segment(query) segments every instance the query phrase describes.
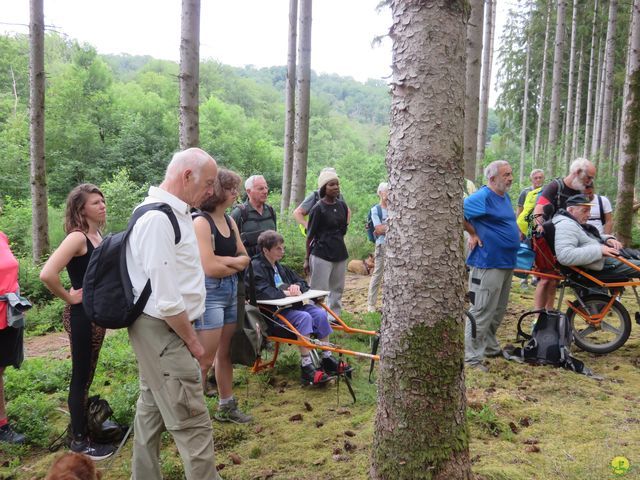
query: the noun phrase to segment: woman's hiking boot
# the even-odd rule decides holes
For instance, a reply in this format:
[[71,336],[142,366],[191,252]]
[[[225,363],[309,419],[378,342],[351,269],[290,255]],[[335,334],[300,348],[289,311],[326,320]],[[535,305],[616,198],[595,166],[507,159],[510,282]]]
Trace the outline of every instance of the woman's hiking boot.
[[329,356],[321,358],[321,367],[327,374],[332,375],[346,375],[351,379],[351,373],[354,368],[347,363],[341,360],[336,359],[334,356]]
[[238,408],[236,399],[235,398],[223,405],[219,405],[217,411],[214,413],[213,418],[221,422],[230,422],[238,424],[243,424],[251,422],[253,419],[253,417],[244,413],[240,410]]
[[335,377],[329,375],[322,370],[314,368],[313,364],[308,364],[310,365],[301,366],[301,382],[303,386],[312,385],[320,385],[325,383]]

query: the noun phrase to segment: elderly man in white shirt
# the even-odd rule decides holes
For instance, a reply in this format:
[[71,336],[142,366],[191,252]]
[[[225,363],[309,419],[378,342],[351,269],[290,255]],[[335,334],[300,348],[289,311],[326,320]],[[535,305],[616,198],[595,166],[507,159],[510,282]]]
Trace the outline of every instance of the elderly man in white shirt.
[[216,161],[203,150],[192,148],[175,154],[167,169],[164,181],[159,187],[150,187],[148,196],[141,205],[162,201],[171,207],[178,223],[181,240],[175,245],[174,229],[166,214],[159,211],[149,211],[140,218],[133,229],[126,250],[127,266],[136,299],[150,278],[152,293],[142,313],[129,329],[129,337],[138,361],[140,389],[134,426],[135,433],[132,464],[132,480],[158,480],[162,478],[159,461],[161,434],[165,428],[172,434],[183,461],[185,475],[188,480],[220,480],[215,465],[211,420],[205,403],[200,376],[200,364],[204,351],[191,325],[204,311],[205,297],[204,276],[190,212],[190,206],[197,206],[212,193],[217,171]]

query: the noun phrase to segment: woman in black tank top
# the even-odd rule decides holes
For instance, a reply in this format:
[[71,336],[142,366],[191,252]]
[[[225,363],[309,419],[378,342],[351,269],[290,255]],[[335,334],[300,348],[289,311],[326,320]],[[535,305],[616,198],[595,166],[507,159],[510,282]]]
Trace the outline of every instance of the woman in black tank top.
[[[93,184],[81,184],[72,190],[67,198],[64,229],[67,235],[45,264],[40,275],[42,281],[52,293],[68,304],[62,319],[65,329],[69,335],[72,360],[72,373],[68,399],[73,439],[71,443],[71,451],[84,453],[96,461],[110,456],[116,449],[111,445],[104,445],[91,442],[88,436],[86,414],[89,388],[94,375],[100,349],[104,338],[105,330],[95,325],[86,317],[82,305],[82,284],[91,254],[103,239],[99,230],[106,222],[106,207],[103,193]],[[68,292],[61,283],[60,273],[66,266],[72,287]]]
[[238,272],[242,272],[247,267],[249,260],[234,220],[225,213],[226,209],[232,206],[236,201],[241,178],[236,173],[220,168],[213,195],[201,205],[202,212],[194,216],[194,226],[205,276],[206,300],[204,316],[194,322],[197,335],[206,352],[202,364],[209,366],[202,370],[203,387],[206,393],[206,381],[209,368],[214,364],[219,396],[218,410],[214,416],[217,420],[244,423],[251,421],[251,417],[240,411],[233,396],[232,386],[233,368],[230,349],[231,339],[236,329],[237,317],[237,294]]

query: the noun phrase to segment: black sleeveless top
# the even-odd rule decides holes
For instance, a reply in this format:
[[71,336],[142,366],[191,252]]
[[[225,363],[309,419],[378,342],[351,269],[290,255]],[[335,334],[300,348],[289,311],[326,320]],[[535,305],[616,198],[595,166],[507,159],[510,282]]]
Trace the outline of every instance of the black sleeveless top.
[[211,217],[206,213],[202,212],[193,216],[194,220],[197,217],[203,217],[208,221],[214,242],[214,253],[218,256],[225,256],[234,257],[237,253],[237,244],[234,231],[232,226],[230,217],[225,213],[225,219],[230,231],[229,237],[225,237],[220,233]]
[[72,258],[67,265],[67,271],[72,285],[74,289],[78,289],[82,288],[83,281],[92,252],[95,248],[85,233],[87,248],[86,254]]

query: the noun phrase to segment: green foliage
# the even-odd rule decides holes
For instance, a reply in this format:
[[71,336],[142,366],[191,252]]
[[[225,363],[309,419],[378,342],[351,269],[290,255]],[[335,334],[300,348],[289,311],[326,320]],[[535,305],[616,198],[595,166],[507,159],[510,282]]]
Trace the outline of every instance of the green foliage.
[[64,392],[67,388],[69,383],[71,372],[71,364],[69,360],[51,362],[50,359],[36,357],[24,362],[19,370],[9,369],[5,371],[6,380],[5,385],[5,391],[6,395],[9,400],[16,399],[22,396],[27,396],[38,393],[44,394],[48,394],[56,392]]
[[107,231],[112,232],[117,232],[125,229],[134,207],[144,199],[145,193],[147,186],[139,186],[131,180],[127,168],[122,168],[114,174],[112,178],[101,185],[100,188],[104,195],[107,202],[108,213],[107,218]]
[[25,332],[27,336],[35,336],[42,335],[49,332],[58,331],[62,331],[62,316],[65,305],[65,301],[55,298],[48,303],[41,302],[40,304],[36,304],[26,315],[26,327]]
[[8,416],[19,431],[25,434],[28,438],[30,443],[42,447],[48,446],[53,438],[54,432],[51,421],[56,404],[51,397],[43,393],[37,392],[31,392],[14,398],[7,404],[7,410]]
[[467,408],[467,418],[472,424],[476,426],[482,431],[496,437],[509,431],[509,427],[502,422],[499,418],[491,405],[484,405],[478,410],[471,408]]
[[[26,296],[35,305],[40,305],[51,300],[54,297],[39,279],[40,267],[34,264],[30,256],[18,258],[19,264],[19,274],[18,281],[22,295]],[[65,270],[62,276],[64,286],[70,286],[67,275]],[[27,314],[31,316],[33,310]]]

